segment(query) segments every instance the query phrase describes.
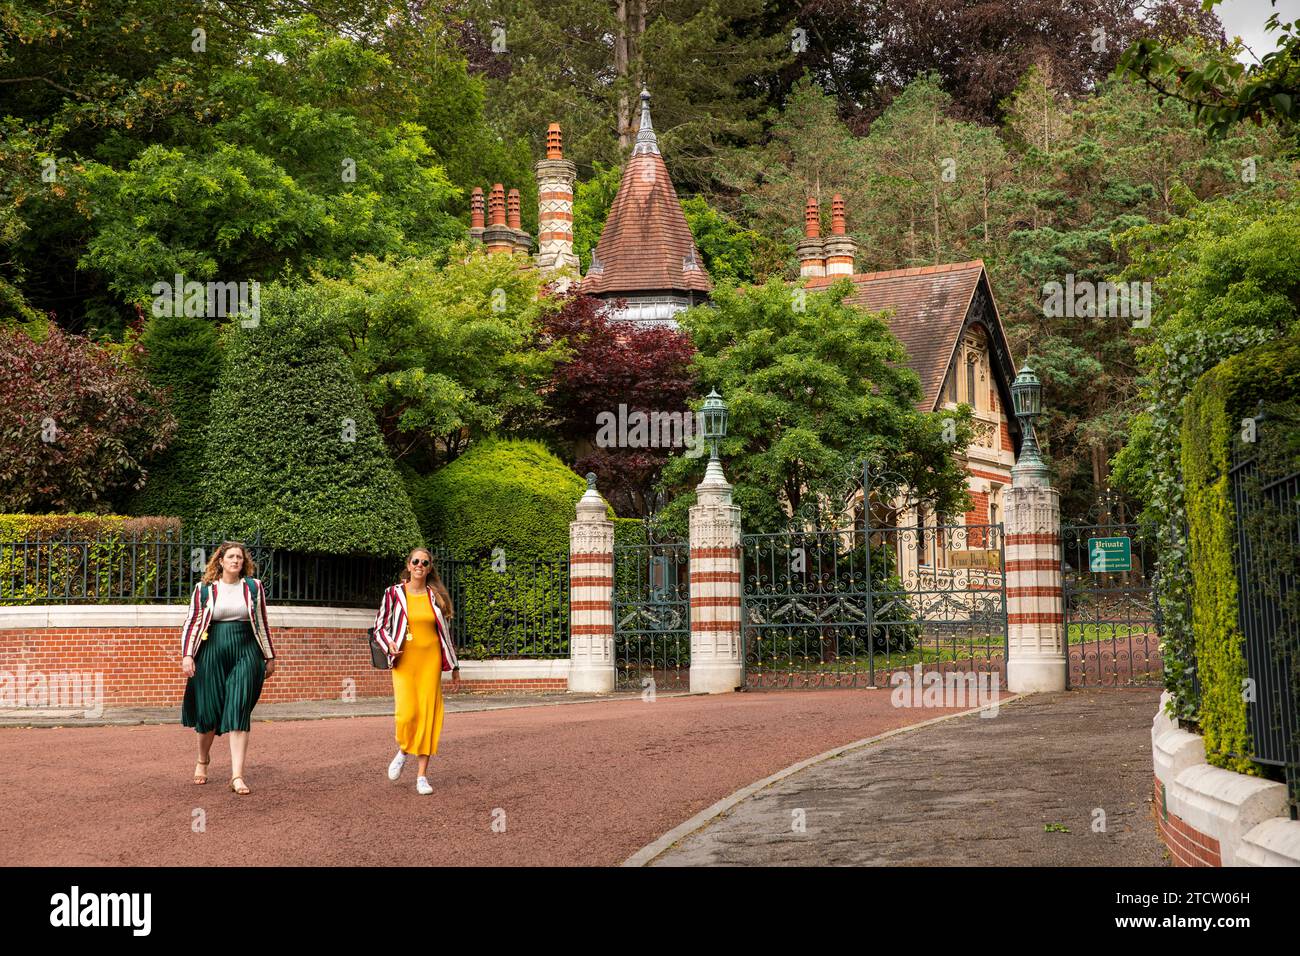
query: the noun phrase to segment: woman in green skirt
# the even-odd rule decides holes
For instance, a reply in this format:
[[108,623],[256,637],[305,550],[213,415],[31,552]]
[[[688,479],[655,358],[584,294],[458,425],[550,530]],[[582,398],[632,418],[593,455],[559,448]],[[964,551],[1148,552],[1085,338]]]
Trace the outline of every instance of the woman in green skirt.
[[182,670],[187,679],[180,722],[198,732],[198,755],[194,784],[206,784],[213,736],[229,733],[231,756],[231,790],[242,795],[250,793],[243,776],[252,711],[260,695],[264,679],[274,674],[275,664],[263,585],[256,577],[256,566],[245,547],[237,542],[223,542],[210,560],[200,583],[196,586],[182,633]]

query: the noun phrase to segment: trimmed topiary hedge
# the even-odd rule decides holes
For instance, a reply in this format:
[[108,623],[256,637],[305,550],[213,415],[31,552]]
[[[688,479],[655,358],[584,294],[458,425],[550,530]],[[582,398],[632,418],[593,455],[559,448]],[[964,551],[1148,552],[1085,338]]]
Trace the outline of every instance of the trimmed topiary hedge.
[[421,537],[406,491],[393,465],[375,421],[342,351],[335,343],[316,299],[293,289],[273,285],[263,289],[261,322],[255,327],[227,326],[224,343],[225,361],[218,389],[212,395],[201,485],[205,509],[194,523],[204,531],[250,538],[260,531],[263,545],[309,552],[336,554],[404,555]]
[[169,405],[178,422],[177,435],[161,459],[150,467],[145,486],[131,497],[126,510],[135,515],[172,515],[192,519],[200,503],[195,492],[198,477],[202,473],[204,438],[209,416],[210,397],[220,377],[222,356],[216,328],[211,319],[180,316],[152,316],[147,322],[140,342],[148,352],[145,364],[150,383],[167,391]]
[[442,569],[458,603],[456,629],[466,659],[503,656],[560,657],[568,655],[567,564],[570,522],[575,519],[575,505],[585,490],[585,482],[538,441],[490,439],[479,442],[450,464],[427,477],[413,479],[407,484],[427,544],[454,560]]
[[1243,684],[1248,675],[1238,614],[1238,587],[1234,562],[1237,532],[1229,475],[1233,445],[1240,442],[1243,419],[1255,415],[1262,400],[1266,413],[1270,403],[1290,402],[1300,396],[1300,339],[1293,338],[1256,347],[1227,359],[1201,377],[1186,401],[1182,426],[1182,461],[1189,529],[1189,564],[1192,574],[1192,630],[1199,687],[1198,716],[1209,762],[1245,773],[1259,772],[1249,758],[1252,749]]
[[495,547],[503,549],[508,560],[514,554],[526,559],[564,557],[568,553],[569,523],[575,519],[575,505],[586,489],[585,482],[540,442],[527,440],[489,439],[479,442],[459,458],[427,477],[413,480],[409,486],[418,522],[429,545],[445,547],[455,559],[489,560]]

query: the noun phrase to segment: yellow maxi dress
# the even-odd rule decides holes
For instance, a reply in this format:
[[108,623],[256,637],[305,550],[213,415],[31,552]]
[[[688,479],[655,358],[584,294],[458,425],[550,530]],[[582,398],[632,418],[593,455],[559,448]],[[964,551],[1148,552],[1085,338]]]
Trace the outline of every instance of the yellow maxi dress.
[[442,727],[444,710],[441,682],[441,649],[434,612],[427,593],[414,595],[406,594],[409,632],[392,671],[395,701],[396,742],[404,753],[419,755],[436,754]]

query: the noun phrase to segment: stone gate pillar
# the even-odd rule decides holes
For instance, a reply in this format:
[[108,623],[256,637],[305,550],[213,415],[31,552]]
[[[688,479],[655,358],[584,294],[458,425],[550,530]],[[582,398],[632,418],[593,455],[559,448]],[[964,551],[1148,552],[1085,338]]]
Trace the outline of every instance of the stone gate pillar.
[[570,668],[568,686],[570,692],[593,693],[612,693],[615,685],[613,594],[614,524],[608,517],[606,503],[595,487],[595,475],[588,473],[587,478],[588,488],[576,506],[576,520],[570,523]]
[[1033,461],[1020,461],[1012,471],[1012,486],[1004,492],[1006,577],[1008,639],[1007,684],[1011,693],[1062,690],[1066,687],[1066,663],[1063,600],[1062,591],[1059,493],[1050,486],[1046,469],[1035,456]]
[[697,503],[689,510],[690,546],[689,568],[691,636],[690,691],[694,693],[730,693],[743,685],[744,677],[741,635],[741,534],[740,508],[732,503],[732,486],[726,481],[720,462],[714,457],[710,460],[704,479],[697,487]]

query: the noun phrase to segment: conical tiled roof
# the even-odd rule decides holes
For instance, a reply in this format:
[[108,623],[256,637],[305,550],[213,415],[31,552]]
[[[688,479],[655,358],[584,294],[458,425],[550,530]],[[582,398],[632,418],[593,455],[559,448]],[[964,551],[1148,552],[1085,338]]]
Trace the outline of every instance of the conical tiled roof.
[[648,91],[642,90],[640,127],[633,152],[625,166],[620,186],[592,258],[592,263],[580,286],[582,293],[609,297],[627,294],[671,291],[709,293],[713,286],[704,268],[658,146],[650,117]]

